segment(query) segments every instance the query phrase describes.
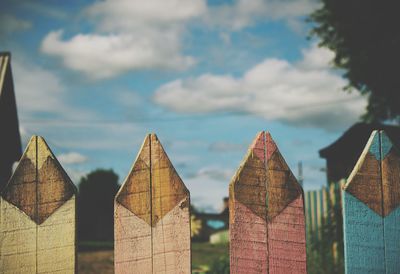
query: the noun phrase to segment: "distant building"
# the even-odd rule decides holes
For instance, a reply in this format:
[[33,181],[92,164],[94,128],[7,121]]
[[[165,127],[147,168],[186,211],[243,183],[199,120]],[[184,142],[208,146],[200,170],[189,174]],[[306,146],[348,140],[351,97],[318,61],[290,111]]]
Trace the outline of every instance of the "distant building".
[[196,220],[200,221],[201,228],[200,229],[198,235],[194,236],[193,241],[206,242],[210,241],[210,236],[216,233],[227,230],[229,226],[229,198],[223,198],[223,207],[221,212],[219,213],[192,212],[192,214]]
[[10,61],[11,63],[11,57],[9,53],[0,52],[0,137],[0,190],[4,187],[11,175],[14,162],[19,161],[22,153],[21,148],[21,142],[19,130],[16,104],[14,90],[11,68]]
[[400,147],[400,127],[375,123],[367,124],[369,123],[357,123],[348,129],[340,138],[330,145],[320,150],[319,153],[320,157],[326,159],[327,175],[328,183],[337,182],[342,179],[347,179],[353,169],[363,150],[373,130],[384,130],[391,139],[395,146]]

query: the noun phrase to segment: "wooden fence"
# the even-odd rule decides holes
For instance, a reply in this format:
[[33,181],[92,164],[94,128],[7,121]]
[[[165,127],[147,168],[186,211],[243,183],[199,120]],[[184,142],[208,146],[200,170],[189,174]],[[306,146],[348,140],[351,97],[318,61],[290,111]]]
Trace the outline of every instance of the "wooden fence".
[[[317,231],[324,221],[329,219],[329,207],[337,203],[338,187],[304,194],[269,133],[261,132],[256,137],[229,186],[230,200],[230,273],[307,273],[306,258],[306,231]],[[0,273],[76,273],[76,189],[52,153],[42,137],[33,136],[9,182],[0,194]],[[156,135],[150,134],[145,139],[141,149],[129,173],[115,198],[114,226],[115,240],[114,264],[116,273],[191,273],[190,202],[189,192],[174,168]],[[352,174],[344,187],[343,198],[346,262],[346,273],[396,273],[400,268],[400,212],[397,208],[400,201],[400,155],[383,132],[374,132]],[[307,210],[305,215],[304,202]]]
[[323,225],[333,223],[335,218],[337,218],[334,213],[334,209],[337,207],[341,207],[341,189],[345,184],[345,180],[341,180],[341,181],[337,183],[333,183],[328,187],[323,187],[318,190],[309,191],[305,192],[305,205],[306,225],[307,237],[311,238],[313,237],[318,239],[320,236],[320,232],[323,227]]
[[343,232],[342,223],[343,219],[342,212],[342,205],[341,198],[342,188],[345,184],[345,180],[342,180],[336,183],[332,183],[327,187],[323,187],[318,190],[309,191],[305,192],[305,208],[308,251],[312,253],[317,253],[321,261],[321,263],[329,265],[338,273],[343,273]]

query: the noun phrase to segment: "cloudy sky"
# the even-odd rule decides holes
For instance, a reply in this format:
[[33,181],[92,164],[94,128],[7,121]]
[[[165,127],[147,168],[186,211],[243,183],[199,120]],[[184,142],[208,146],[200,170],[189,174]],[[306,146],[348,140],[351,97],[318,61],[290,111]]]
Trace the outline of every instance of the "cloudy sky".
[[122,183],[146,134],[156,132],[173,163],[189,189],[195,206],[208,210],[218,210],[227,191],[228,184],[256,133],[262,130],[270,131],[291,168],[297,175],[297,162],[303,161],[305,189],[315,189],[326,183],[325,174],[321,170],[326,164],[318,155],[318,150],[330,144],[363,113],[367,101],[356,93],[348,94],[340,90],[346,83],[339,72],[329,68],[333,53],[317,47],[317,40],[306,40],[310,25],[304,21],[310,12],[319,6],[314,0],[160,0],[52,1],[2,0],[0,4],[0,51],[11,51],[15,86],[22,138],[25,145],[31,134],[43,135],[74,182],[79,183],[79,177],[96,168],[112,168],[118,173]]

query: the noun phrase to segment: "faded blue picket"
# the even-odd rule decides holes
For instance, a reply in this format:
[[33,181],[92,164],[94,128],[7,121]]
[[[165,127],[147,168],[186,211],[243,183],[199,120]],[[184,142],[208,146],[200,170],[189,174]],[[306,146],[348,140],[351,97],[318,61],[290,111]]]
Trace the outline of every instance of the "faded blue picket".
[[362,154],[346,184],[342,195],[343,205],[344,242],[345,254],[345,273],[381,273],[390,274],[399,273],[400,267],[400,170],[400,155],[384,131],[374,131],[371,136]]
[[374,212],[363,203],[349,193],[343,192],[343,204],[344,212],[343,216],[344,230],[345,264],[345,272],[357,274],[360,273],[385,273],[385,263],[383,229],[383,225],[382,218]]

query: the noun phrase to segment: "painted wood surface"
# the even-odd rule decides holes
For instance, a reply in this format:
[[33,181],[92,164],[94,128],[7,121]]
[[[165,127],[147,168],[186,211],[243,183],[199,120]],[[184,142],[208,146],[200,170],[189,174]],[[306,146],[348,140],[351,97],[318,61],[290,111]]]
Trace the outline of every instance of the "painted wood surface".
[[230,185],[230,255],[231,273],[306,273],[306,249],[303,193],[301,187],[296,180],[276,146],[269,133],[261,132],[256,137]]
[[0,273],[75,273],[76,265],[76,207],[75,203],[76,189],[73,184],[52,153],[42,137],[33,135],[13,175],[1,194],[0,203]]
[[400,272],[400,264],[399,260],[400,256],[400,210],[399,206],[400,202],[400,155],[399,150],[395,147],[393,145],[389,138],[384,131],[380,131],[381,151],[382,188],[383,196],[383,205],[384,227],[385,254],[386,272],[392,274]]
[[191,273],[190,232],[189,192],[177,173],[155,134],[150,134],[146,138],[128,176],[116,196],[115,203],[115,220],[114,224],[115,242],[115,252],[114,257],[115,273],[169,273],[174,274],[185,273]]
[[400,212],[398,206],[400,202],[400,160],[398,151],[384,132],[374,131],[347,182],[343,189],[343,209],[345,256],[345,267],[346,273],[398,273],[400,266],[399,258],[400,254]]

